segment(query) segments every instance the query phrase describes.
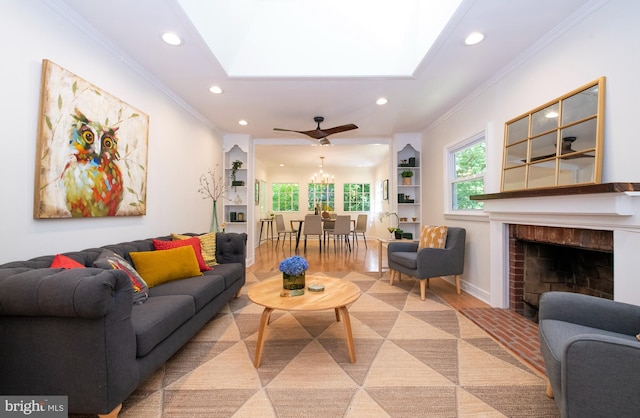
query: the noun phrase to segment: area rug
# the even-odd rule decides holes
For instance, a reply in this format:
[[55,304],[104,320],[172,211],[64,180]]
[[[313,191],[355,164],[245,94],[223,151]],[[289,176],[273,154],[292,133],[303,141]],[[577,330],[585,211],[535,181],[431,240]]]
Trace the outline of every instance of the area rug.
[[[353,365],[349,360],[343,323],[337,322],[333,311],[294,313],[274,311],[268,328],[261,366],[257,369],[253,366],[259,321],[263,308],[252,303],[246,296],[246,286],[241,297],[234,300],[156,373],[125,401],[120,417],[467,417],[559,417],[554,401],[545,396],[546,381],[504,349],[479,327],[428,291],[428,300],[420,301],[416,280],[407,279],[390,286],[386,275],[341,272],[317,274],[348,279],[361,287],[362,296],[349,307],[357,359]],[[247,286],[274,276],[273,272],[248,274]]]

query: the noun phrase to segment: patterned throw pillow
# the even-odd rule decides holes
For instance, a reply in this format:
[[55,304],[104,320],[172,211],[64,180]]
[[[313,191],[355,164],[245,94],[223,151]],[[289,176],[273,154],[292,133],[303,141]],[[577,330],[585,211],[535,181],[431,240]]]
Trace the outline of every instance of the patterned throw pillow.
[[[202,256],[205,262],[208,266],[214,266],[218,264],[216,260],[216,234],[217,233],[213,232],[195,236],[201,241]],[[177,234],[171,234],[173,240],[183,240],[193,238],[192,236]]]
[[61,268],[68,269],[81,268],[85,268],[85,266],[69,257],[59,254],[57,254],[52,261],[50,268]]
[[155,250],[163,250],[175,248],[183,246],[191,246],[193,249],[201,272],[202,271],[207,271],[213,269],[207,265],[203,257],[202,252],[201,241],[197,237],[193,237],[188,239],[172,241],[153,240],[153,243]]
[[99,268],[121,270],[125,272],[131,281],[134,291],[134,304],[139,304],[143,303],[148,299],[149,293],[149,289],[146,283],[134,268],[122,257],[110,250],[105,249],[94,262],[93,265]]
[[448,228],[447,226],[424,226],[421,232],[419,244],[418,249],[423,248],[445,248],[446,240],[447,236]]

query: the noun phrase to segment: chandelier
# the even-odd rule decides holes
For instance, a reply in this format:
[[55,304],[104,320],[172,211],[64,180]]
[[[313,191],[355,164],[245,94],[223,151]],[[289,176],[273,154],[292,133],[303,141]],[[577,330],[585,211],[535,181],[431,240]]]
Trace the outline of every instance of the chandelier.
[[323,163],[325,157],[321,155],[320,159],[321,159],[320,169],[319,173],[315,173],[312,177],[311,179],[311,183],[316,184],[333,184],[334,182],[334,176],[324,173]]

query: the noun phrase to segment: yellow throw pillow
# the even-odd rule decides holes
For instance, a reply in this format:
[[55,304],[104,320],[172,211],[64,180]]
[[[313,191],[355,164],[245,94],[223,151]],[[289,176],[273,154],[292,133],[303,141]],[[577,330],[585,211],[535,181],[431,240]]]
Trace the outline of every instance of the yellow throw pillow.
[[424,226],[422,229],[418,248],[445,248],[446,241],[448,228],[447,226]]
[[134,264],[136,270],[147,284],[149,288],[166,282],[202,275],[192,246],[184,246],[172,249],[138,252],[130,252],[129,254]]
[[[216,234],[217,233],[213,232],[195,236],[200,240],[201,246],[201,250],[203,258],[205,262],[208,266],[214,266],[218,264],[216,260]],[[171,233],[172,240],[181,240],[193,238],[192,236]]]

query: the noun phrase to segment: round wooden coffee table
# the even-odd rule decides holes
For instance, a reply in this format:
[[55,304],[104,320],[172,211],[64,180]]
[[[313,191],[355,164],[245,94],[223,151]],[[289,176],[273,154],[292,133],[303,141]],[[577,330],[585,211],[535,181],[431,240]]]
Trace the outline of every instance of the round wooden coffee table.
[[265,329],[268,324],[271,313],[276,309],[288,311],[312,311],[334,309],[336,314],[336,319],[339,323],[342,316],[345,327],[348,350],[351,363],[355,363],[356,359],[349,314],[347,305],[357,300],[361,294],[360,288],[353,283],[346,280],[321,276],[313,276],[307,275],[305,280],[307,285],[317,283],[324,285],[325,290],[321,292],[312,292],[305,288],[305,295],[289,297],[280,296],[283,281],[281,277],[270,279],[251,286],[248,292],[249,299],[255,303],[265,307],[261,317],[254,364],[257,369],[260,365],[264,343]]

